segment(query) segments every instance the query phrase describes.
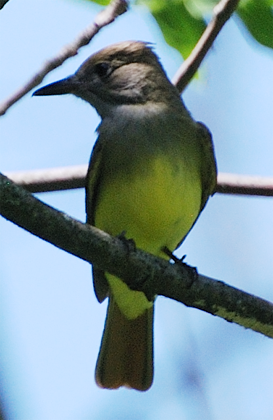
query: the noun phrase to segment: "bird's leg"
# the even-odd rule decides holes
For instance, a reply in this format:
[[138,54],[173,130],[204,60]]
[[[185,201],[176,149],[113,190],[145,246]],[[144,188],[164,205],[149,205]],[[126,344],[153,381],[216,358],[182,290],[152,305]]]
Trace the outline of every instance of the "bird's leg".
[[126,232],[124,229],[119,235],[118,233],[117,238],[121,240],[121,241],[125,246],[129,255],[130,252],[132,252],[136,251],[136,246],[135,241],[131,238],[126,238]]
[[179,258],[174,255],[165,245],[163,248],[162,246],[162,252],[166,254],[169,258],[173,260],[175,264],[182,266],[186,269],[191,280],[189,287],[198,279],[198,272],[196,267],[193,267],[184,262],[186,255],[182,256],[182,258]]
[[164,246],[165,247],[161,247],[163,248],[161,249],[163,253],[164,253],[171,259],[176,263],[181,263],[186,264],[184,263],[183,262],[186,257],[186,255],[182,256],[182,258],[179,258],[174,255],[169,249],[168,247]]

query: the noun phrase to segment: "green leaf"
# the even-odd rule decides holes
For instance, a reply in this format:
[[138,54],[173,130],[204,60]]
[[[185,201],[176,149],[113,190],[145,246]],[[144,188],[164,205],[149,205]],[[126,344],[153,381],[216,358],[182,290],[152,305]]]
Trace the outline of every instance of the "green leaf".
[[[167,43],[178,50],[185,59],[188,56],[196,44],[205,29],[204,15],[207,16],[211,14],[214,6],[218,3],[219,0],[134,0],[134,4],[144,4],[148,7],[161,29]],[[258,43],[273,49],[273,0],[240,0],[236,13],[244,25]],[[93,2],[102,5],[108,5],[110,0],[93,0]]]
[[273,3],[273,0],[244,0],[239,3],[239,8],[237,9],[237,13],[249,31],[256,40],[261,44],[268,47],[273,48],[273,11],[272,7]]
[[105,6],[109,4],[110,2],[110,0],[87,0],[92,2],[95,3],[96,3],[100,5]]
[[160,1],[152,0],[144,3],[150,8],[151,12],[156,20],[162,31],[165,39],[167,43],[178,50],[185,59],[188,56],[199,39],[206,26],[202,18],[193,16],[185,6],[184,2],[181,0],[162,0]]
[[189,12],[195,17],[198,18],[204,17],[204,15],[211,15],[212,11],[215,6],[219,1],[220,0],[183,0],[184,3]]

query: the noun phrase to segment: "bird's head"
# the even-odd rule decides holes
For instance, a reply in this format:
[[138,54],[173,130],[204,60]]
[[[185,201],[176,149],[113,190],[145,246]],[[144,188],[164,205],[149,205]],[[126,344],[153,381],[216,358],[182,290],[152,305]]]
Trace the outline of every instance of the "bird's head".
[[75,74],[67,78],[48,85],[34,92],[34,96],[47,95],[57,95],[70,93],[82,98],[88,102],[97,109],[98,113],[103,117],[109,113],[112,108],[119,105],[134,104],[144,104],[150,101],[157,102],[161,102],[168,99],[168,95],[179,95],[174,87],[169,81],[156,55],[147,43],[136,41],[125,41],[105,48],[88,58],[80,67]]

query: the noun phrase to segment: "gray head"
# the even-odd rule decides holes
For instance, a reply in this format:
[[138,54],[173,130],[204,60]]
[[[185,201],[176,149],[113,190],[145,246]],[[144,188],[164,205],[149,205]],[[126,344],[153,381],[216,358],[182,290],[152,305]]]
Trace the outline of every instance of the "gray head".
[[143,104],[150,101],[155,102],[165,102],[174,97],[179,98],[179,94],[175,87],[169,81],[156,55],[152,50],[148,43],[136,41],[128,41],[115,44],[101,50],[90,57],[84,62],[74,75],[46,86],[34,92],[34,96],[47,95],[57,95],[70,93],[82,98],[94,106],[102,117],[107,114],[113,106],[128,104]]

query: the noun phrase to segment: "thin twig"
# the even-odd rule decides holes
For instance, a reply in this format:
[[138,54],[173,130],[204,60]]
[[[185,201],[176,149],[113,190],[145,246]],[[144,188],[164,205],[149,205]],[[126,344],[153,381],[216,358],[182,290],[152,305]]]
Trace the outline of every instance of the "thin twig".
[[85,185],[85,180],[87,172],[87,165],[77,165],[79,166],[74,166],[55,168],[24,171],[8,172],[6,175],[18,185],[22,186],[29,192],[35,193],[66,190],[79,188],[83,188]]
[[213,15],[212,19],[206,28],[203,34],[191,53],[189,57],[185,60],[178,70],[174,77],[172,81],[181,93],[188,84],[200,66],[201,63],[224,25],[231,16],[238,4],[240,0],[221,0],[215,7],[213,11]]
[[[85,185],[85,179],[87,171],[87,165],[77,165],[79,166],[74,166],[37,170],[9,172],[6,175],[18,185],[22,186],[30,192],[35,193],[83,188]],[[273,196],[273,177],[267,177],[243,175],[223,173],[218,173],[216,192],[226,194],[248,195],[261,196]]]
[[243,175],[224,173],[218,173],[216,192],[224,194],[250,195],[255,196],[262,196],[273,197],[273,177],[251,176],[247,175]]
[[113,22],[117,16],[121,15],[126,11],[128,6],[127,1],[123,0],[112,0],[110,4],[97,15],[93,23],[73,42],[62,49],[57,56],[50,60],[46,61],[40,70],[28,82],[0,105],[0,116],[5,114],[7,110],[27,93],[42,82],[42,81],[47,74],[54,69],[62,65],[64,61],[71,57],[75,56],[80,48],[88,44],[91,40],[99,31],[103,27]]
[[4,217],[33,234],[70,253],[98,267],[123,279],[131,288],[142,291],[149,297],[159,294],[176,300],[188,306],[197,308],[263,334],[269,337],[273,337],[273,304],[230,286],[222,282],[197,274],[188,266],[182,263],[178,264],[171,264],[164,260],[140,250],[133,249],[130,251],[124,242],[107,234],[92,226],[82,223],[55,209],[43,203],[39,200],[4,176],[0,174],[0,213]]

